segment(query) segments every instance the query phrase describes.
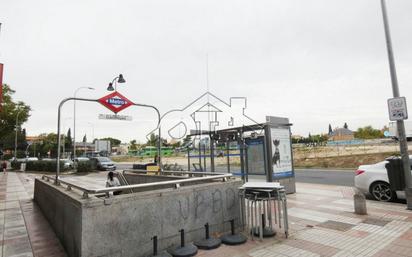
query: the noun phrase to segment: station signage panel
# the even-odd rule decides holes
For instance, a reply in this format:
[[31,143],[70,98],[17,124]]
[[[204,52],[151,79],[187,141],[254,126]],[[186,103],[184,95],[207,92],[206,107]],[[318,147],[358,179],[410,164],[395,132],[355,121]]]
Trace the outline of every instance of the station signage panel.
[[134,103],[121,94],[116,91],[114,92],[99,99],[98,98],[98,102],[116,114],[117,113],[123,110],[132,105]]

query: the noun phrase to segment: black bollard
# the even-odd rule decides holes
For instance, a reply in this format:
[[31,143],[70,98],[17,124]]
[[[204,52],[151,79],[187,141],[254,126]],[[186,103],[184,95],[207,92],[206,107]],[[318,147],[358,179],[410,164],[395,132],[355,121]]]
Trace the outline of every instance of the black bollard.
[[182,229],[179,231],[181,235],[181,247],[183,248],[185,246],[184,233],[184,229]]
[[241,234],[235,234],[235,230],[234,219],[233,219],[231,220],[230,221],[231,229],[231,233],[226,235],[223,235],[221,238],[222,243],[229,245],[238,245],[243,244],[247,241],[247,237]]
[[217,238],[210,238],[209,231],[209,225],[207,222],[204,227],[205,227],[205,239],[199,241],[195,241],[194,244],[200,249],[209,250],[217,248],[221,245],[221,240]]
[[169,250],[169,253],[174,257],[189,257],[193,256],[197,254],[198,249],[195,245],[191,244],[185,245],[185,242],[184,229],[181,229],[180,231],[179,229],[181,241],[180,247],[174,248],[176,249]]
[[159,256],[158,253],[158,240],[157,236],[155,236],[152,238],[153,242],[153,256],[156,257],[171,257],[171,255],[166,252],[162,252]]
[[153,242],[153,255],[156,256],[157,254],[157,236],[155,236],[152,238]]
[[207,222],[205,225],[205,230],[206,236],[205,234],[206,239],[209,239],[210,238],[209,233],[209,225]]

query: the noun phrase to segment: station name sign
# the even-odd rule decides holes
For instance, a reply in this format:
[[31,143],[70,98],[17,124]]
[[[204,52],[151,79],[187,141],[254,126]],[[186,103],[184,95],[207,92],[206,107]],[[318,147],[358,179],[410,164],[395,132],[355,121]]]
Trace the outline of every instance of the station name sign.
[[132,121],[132,116],[123,115],[111,114],[99,114],[98,118],[100,119],[109,120],[119,120],[128,121]]

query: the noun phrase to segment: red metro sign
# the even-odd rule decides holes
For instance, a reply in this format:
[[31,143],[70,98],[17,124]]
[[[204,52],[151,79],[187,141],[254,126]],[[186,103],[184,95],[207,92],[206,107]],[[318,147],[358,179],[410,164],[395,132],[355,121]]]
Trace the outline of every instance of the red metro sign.
[[98,100],[99,104],[100,103],[110,110],[115,113],[117,113],[134,104],[132,102],[124,96],[119,93],[116,91],[99,99]]

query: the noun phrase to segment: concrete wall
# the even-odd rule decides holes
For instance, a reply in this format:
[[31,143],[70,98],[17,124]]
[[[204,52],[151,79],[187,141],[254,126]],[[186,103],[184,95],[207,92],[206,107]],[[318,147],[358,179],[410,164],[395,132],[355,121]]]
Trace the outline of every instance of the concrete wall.
[[41,180],[35,179],[34,201],[38,204],[42,212],[53,228],[57,236],[62,243],[69,256],[80,256],[81,248],[82,206],[81,202],[78,201],[79,195],[71,191],[62,191],[62,187],[56,187]]
[[[186,186],[176,189],[166,189],[113,196],[109,200],[93,197],[83,201],[78,194],[76,203],[72,203],[71,197],[67,197],[68,192],[61,187],[57,188],[42,181],[36,181],[35,198],[44,213],[49,213],[55,215],[45,215],[57,232],[61,228],[55,228],[57,221],[63,216],[62,222],[80,225],[81,232],[79,237],[78,229],[73,230],[72,237],[59,237],[65,247],[72,247],[70,240],[82,243],[75,245],[75,250],[68,251],[69,256],[93,257],[98,256],[150,256],[152,252],[152,243],[151,238],[156,235],[159,240],[159,250],[163,250],[180,244],[179,229],[186,229],[186,242],[204,238],[204,224],[208,222],[211,226],[210,230],[211,234],[227,232],[231,229],[227,220],[234,219],[239,222],[239,209],[238,188],[242,183],[238,180],[230,180],[226,182],[215,182]],[[67,210],[67,212],[57,212],[50,210],[57,207],[55,201],[60,201],[62,210]],[[48,204],[41,199],[44,195],[48,197]],[[76,207],[80,206],[80,210]]]

